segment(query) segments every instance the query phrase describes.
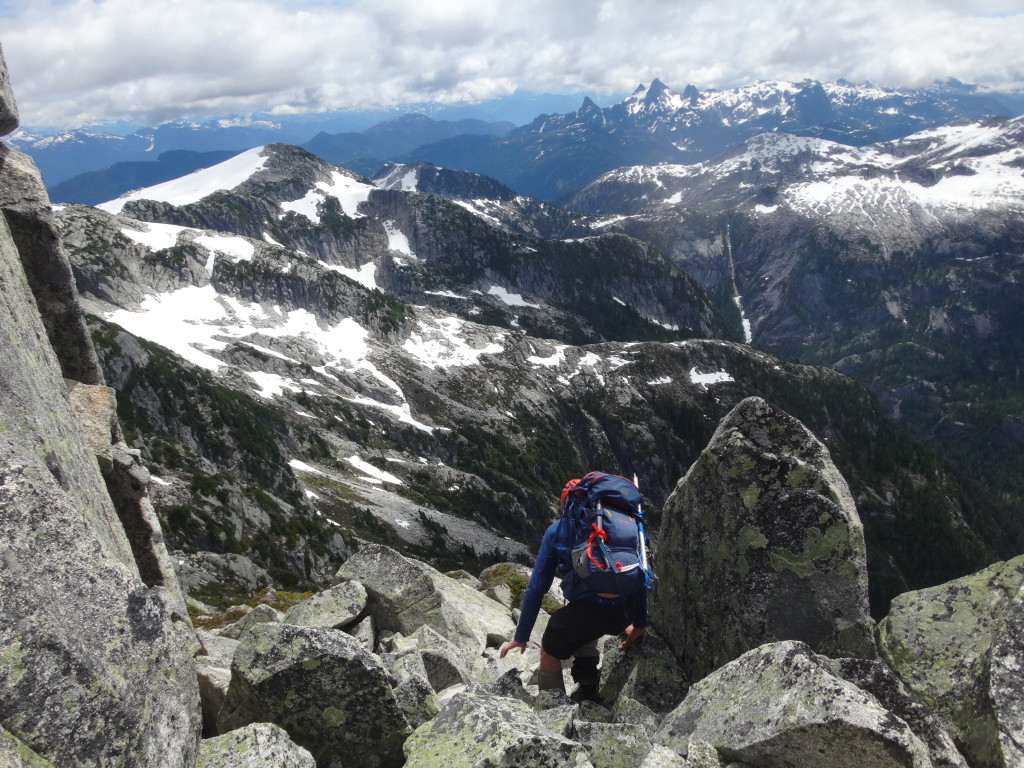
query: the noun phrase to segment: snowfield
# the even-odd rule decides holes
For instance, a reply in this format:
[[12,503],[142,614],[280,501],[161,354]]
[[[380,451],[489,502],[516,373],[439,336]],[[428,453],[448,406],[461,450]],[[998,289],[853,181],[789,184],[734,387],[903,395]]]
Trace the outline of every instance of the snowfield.
[[154,200],[180,206],[194,203],[218,191],[233,189],[263,169],[267,160],[263,147],[255,147],[210,168],[200,170],[183,177],[150,187],[128,193],[114,200],[96,206],[110,213],[119,214],[126,203],[133,200]]

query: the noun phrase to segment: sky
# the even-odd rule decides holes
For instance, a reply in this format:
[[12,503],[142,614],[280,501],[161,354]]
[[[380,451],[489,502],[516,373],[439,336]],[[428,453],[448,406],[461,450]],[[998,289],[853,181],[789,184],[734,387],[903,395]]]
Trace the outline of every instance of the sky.
[[922,86],[945,76],[993,88],[1024,87],[1024,0],[0,0],[0,37],[23,126],[74,127],[122,120],[145,126],[173,119],[253,113],[296,114],[344,109],[396,108],[411,104],[470,104],[519,92],[604,95],[625,94],[657,77],[678,92],[691,83],[701,88],[731,88],[759,80],[845,79],[893,87]]

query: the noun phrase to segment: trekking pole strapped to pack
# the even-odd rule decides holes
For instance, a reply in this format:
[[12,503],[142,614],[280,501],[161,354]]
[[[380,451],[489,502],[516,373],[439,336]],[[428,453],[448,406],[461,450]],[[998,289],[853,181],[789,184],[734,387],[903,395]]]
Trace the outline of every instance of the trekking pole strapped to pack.
[[[646,545],[646,533],[642,522],[643,516],[640,503],[638,503],[637,525],[639,530],[640,564],[644,574],[644,587],[649,590],[652,589],[650,565]],[[639,489],[638,477],[634,472],[633,479],[633,484]]]

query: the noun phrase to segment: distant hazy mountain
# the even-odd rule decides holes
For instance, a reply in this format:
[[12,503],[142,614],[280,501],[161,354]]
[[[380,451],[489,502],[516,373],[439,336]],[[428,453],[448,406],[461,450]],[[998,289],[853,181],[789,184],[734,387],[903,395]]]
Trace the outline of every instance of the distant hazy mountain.
[[511,122],[486,122],[474,119],[467,119],[456,121],[439,121],[422,114],[410,114],[388,120],[357,133],[331,134],[321,132],[301,146],[330,162],[339,164],[365,174],[372,174],[388,159],[404,154],[420,146],[463,135],[503,136],[515,127]]
[[[41,171],[48,188],[82,173],[106,168],[114,163],[149,160],[161,153],[174,150],[207,151],[238,151],[267,143],[280,142],[301,145],[319,134],[332,135],[359,132],[416,110],[439,122],[462,122],[464,133],[470,132],[472,124],[498,123],[502,126],[497,132],[503,133],[513,126],[526,123],[542,112],[560,112],[572,109],[579,97],[551,94],[517,93],[505,97],[471,105],[444,107],[425,105],[420,109],[345,111],[313,114],[281,115],[258,114],[222,117],[198,121],[175,121],[152,127],[118,125],[56,132],[27,127],[5,138],[5,142],[32,156]],[[435,132],[405,149],[436,141],[444,135]],[[385,154],[371,172],[391,155]]]
[[[480,120],[438,121],[424,115],[401,115],[373,125],[359,132],[338,133],[314,132],[325,120],[281,121],[247,119],[210,121],[203,123],[169,123],[125,136],[75,131],[46,137],[19,130],[7,142],[33,157],[42,172],[52,199],[95,203],[108,200],[138,186],[146,186],[165,181],[201,167],[208,167],[241,150],[280,141],[296,145],[308,140],[306,147],[322,156],[372,175],[388,158],[443,138],[476,133],[491,136],[502,136],[515,126],[507,122],[487,122]],[[218,151],[202,160],[195,155]]]

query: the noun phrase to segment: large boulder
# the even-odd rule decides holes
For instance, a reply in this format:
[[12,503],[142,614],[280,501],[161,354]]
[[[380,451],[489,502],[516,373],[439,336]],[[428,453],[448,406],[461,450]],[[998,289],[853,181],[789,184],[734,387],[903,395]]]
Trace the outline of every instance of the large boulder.
[[1024,555],[942,585],[901,595],[893,600],[887,617],[879,624],[879,646],[884,659],[941,720],[973,768],[1024,767],[1024,684],[1022,642],[1024,623]]
[[478,768],[483,765],[498,768],[585,768],[591,764],[582,745],[551,732],[523,702],[514,699],[481,693],[463,692],[452,697],[434,719],[417,728],[407,741],[404,748],[407,756],[406,768]]
[[346,629],[358,620],[366,606],[367,598],[366,590],[359,582],[349,581],[317,593],[289,609],[283,618],[284,622],[300,626],[321,627],[332,627],[338,629]]
[[708,445],[666,502],[658,544],[659,589],[652,607],[652,623],[673,648],[690,680],[696,680],[752,648],[779,640],[799,640],[825,655],[877,658],[869,612],[866,558],[863,528],[847,484],[831,460],[828,449],[796,419],[754,396],[739,403],[722,421]]
[[706,741],[731,760],[758,766],[828,766],[832,768],[929,768],[932,764],[927,747],[907,723],[882,706],[876,698],[831,671],[827,658],[814,653],[805,643],[786,641],[752,650],[693,685],[683,703],[666,717],[653,740],[685,756],[692,740]]
[[378,630],[388,630],[410,635],[422,626],[429,626],[461,649],[478,656],[489,644],[495,645],[514,636],[515,625],[508,609],[464,583],[448,577],[427,564],[405,558],[384,545],[368,545],[344,563],[337,573],[335,583],[353,580],[359,581],[366,589],[368,596],[367,610],[373,615]]
[[233,658],[231,684],[218,724],[222,733],[253,722],[273,722],[286,729],[293,740],[310,751],[321,768],[360,765],[369,768],[394,768],[402,764],[402,744],[410,731],[380,661],[344,632],[328,628],[307,628],[287,624],[265,623],[252,626],[242,637]]

